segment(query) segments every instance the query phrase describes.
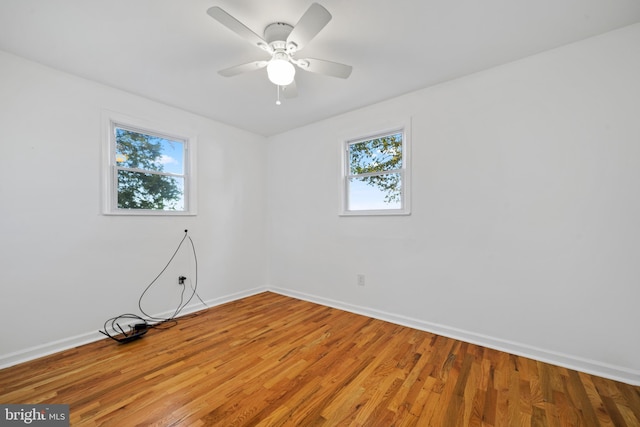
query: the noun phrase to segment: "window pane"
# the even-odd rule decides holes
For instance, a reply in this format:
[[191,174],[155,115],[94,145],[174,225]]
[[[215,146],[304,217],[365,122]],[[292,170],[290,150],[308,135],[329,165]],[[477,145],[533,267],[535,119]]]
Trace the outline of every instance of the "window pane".
[[182,211],[185,209],[184,202],[184,178],[150,173],[144,173],[122,170],[118,170],[118,184],[117,205],[119,209],[175,210]]
[[172,140],[156,136],[136,132],[117,127],[115,128],[116,144],[116,164],[120,167],[134,168],[155,171],[172,173],[184,175],[184,142]]
[[355,175],[367,173],[397,170],[402,169],[402,133],[395,133],[390,135],[385,136],[365,141],[349,144],[349,160],[350,174]]
[[367,210],[377,210],[398,209],[402,209],[401,198],[401,174],[397,173],[386,174],[363,177],[353,177],[349,179],[347,209],[352,211]]

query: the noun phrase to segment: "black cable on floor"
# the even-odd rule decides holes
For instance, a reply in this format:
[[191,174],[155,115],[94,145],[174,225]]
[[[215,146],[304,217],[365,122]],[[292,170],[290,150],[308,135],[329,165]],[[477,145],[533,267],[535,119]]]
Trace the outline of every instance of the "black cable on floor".
[[[140,311],[145,317],[130,313],[126,313],[107,320],[104,325],[104,330],[99,330],[99,332],[114,340],[122,343],[129,342],[141,337],[148,332],[150,328],[164,329],[172,327],[177,323],[176,318],[180,313],[190,302],[195,295],[203,305],[207,306],[197,293],[198,279],[198,265],[196,249],[192,239],[188,234],[188,230],[185,230],[185,234],[169,260],[160,272],[147,286],[141,294],[138,301],[138,306]],[[171,317],[165,318],[152,316],[146,313],[142,307],[142,301],[147,291],[151,288],[167,269],[179,251],[186,239],[190,242],[195,265],[195,280],[192,285],[190,280],[192,292],[188,299],[184,301],[186,287],[183,283],[183,288],[180,297],[180,303]],[[121,321],[134,321],[133,325],[128,325],[129,329],[127,332],[120,324]]]

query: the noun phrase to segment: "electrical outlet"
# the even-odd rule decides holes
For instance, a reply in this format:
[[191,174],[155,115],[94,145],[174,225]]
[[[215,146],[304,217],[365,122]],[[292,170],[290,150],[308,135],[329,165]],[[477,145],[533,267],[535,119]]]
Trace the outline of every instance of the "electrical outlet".
[[358,274],[357,277],[357,285],[360,286],[365,286],[365,275],[363,274]]

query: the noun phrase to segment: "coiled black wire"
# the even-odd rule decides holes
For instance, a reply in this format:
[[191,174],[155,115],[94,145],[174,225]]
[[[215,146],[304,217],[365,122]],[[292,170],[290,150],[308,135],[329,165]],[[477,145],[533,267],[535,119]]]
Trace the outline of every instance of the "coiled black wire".
[[[163,329],[174,326],[177,322],[176,318],[191,301],[195,295],[206,308],[207,306],[197,293],[198,279],[198,263],[196,250],[194,242],[188,234],[188,230],[185,230],[185,234],[167,263],[157,276],[150,282],[141,294],[138,301],[138,307],[140,311],[145,317],[136,314],[126,313],[109,319],[105,321],[103,330],[99,330],[99,332],[114,340],[122,343],[129,342],[142,336],[151,328],[156,328]],[[152,316],[145,312],[142,306],[142,301],[145,295],[148,291],[162,275],[170,265],[184,243],[188,239],[190,243],[195,264],[194,281],[191,286],[192,292],[188,299],[184,301],[186,286],[183,287],[180,297],[180,302],[174,313],[169,317],[165,318]],[[133,322],[133,326],[128,326],[130,331],[127,331],[119,324],[126,321],[129,325]]]

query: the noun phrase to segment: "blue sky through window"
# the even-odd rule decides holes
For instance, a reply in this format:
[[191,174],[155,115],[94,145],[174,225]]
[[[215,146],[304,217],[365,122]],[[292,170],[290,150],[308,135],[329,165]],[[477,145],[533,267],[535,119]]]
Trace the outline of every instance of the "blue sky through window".
[[162,147],[162,153],[163,153],[157,161],[163,165],[163,170],[166,172],[178,174],[184,174],[184,142],[174,141],[164,139],[158,139]]
[[[179,141],[152,135],[135,132],[116,127],[116,137],[118,138],[126,132],[142,137],[137,141],[130,140],[129,142],[140,147],[145,140],[154,145],[160,145],[160,155],[154,159],[154,163],[161,167],[162,171],[175,174],[184,175],[184,159],[185,145],[184,141]],[[119,150],[116,144],[116,161],[119,165],[123,166],[144,169],[148,169],[140,165],[133,164],[127,155]]]
[[385,196],[387,193],[379,188],[371,185],[358,178],[351,178],[349,181],[349,190],[348,209],[356,211],[365,210],[379,210],[400,209],[402,206],[399,200],[390,202],[385,200]]

